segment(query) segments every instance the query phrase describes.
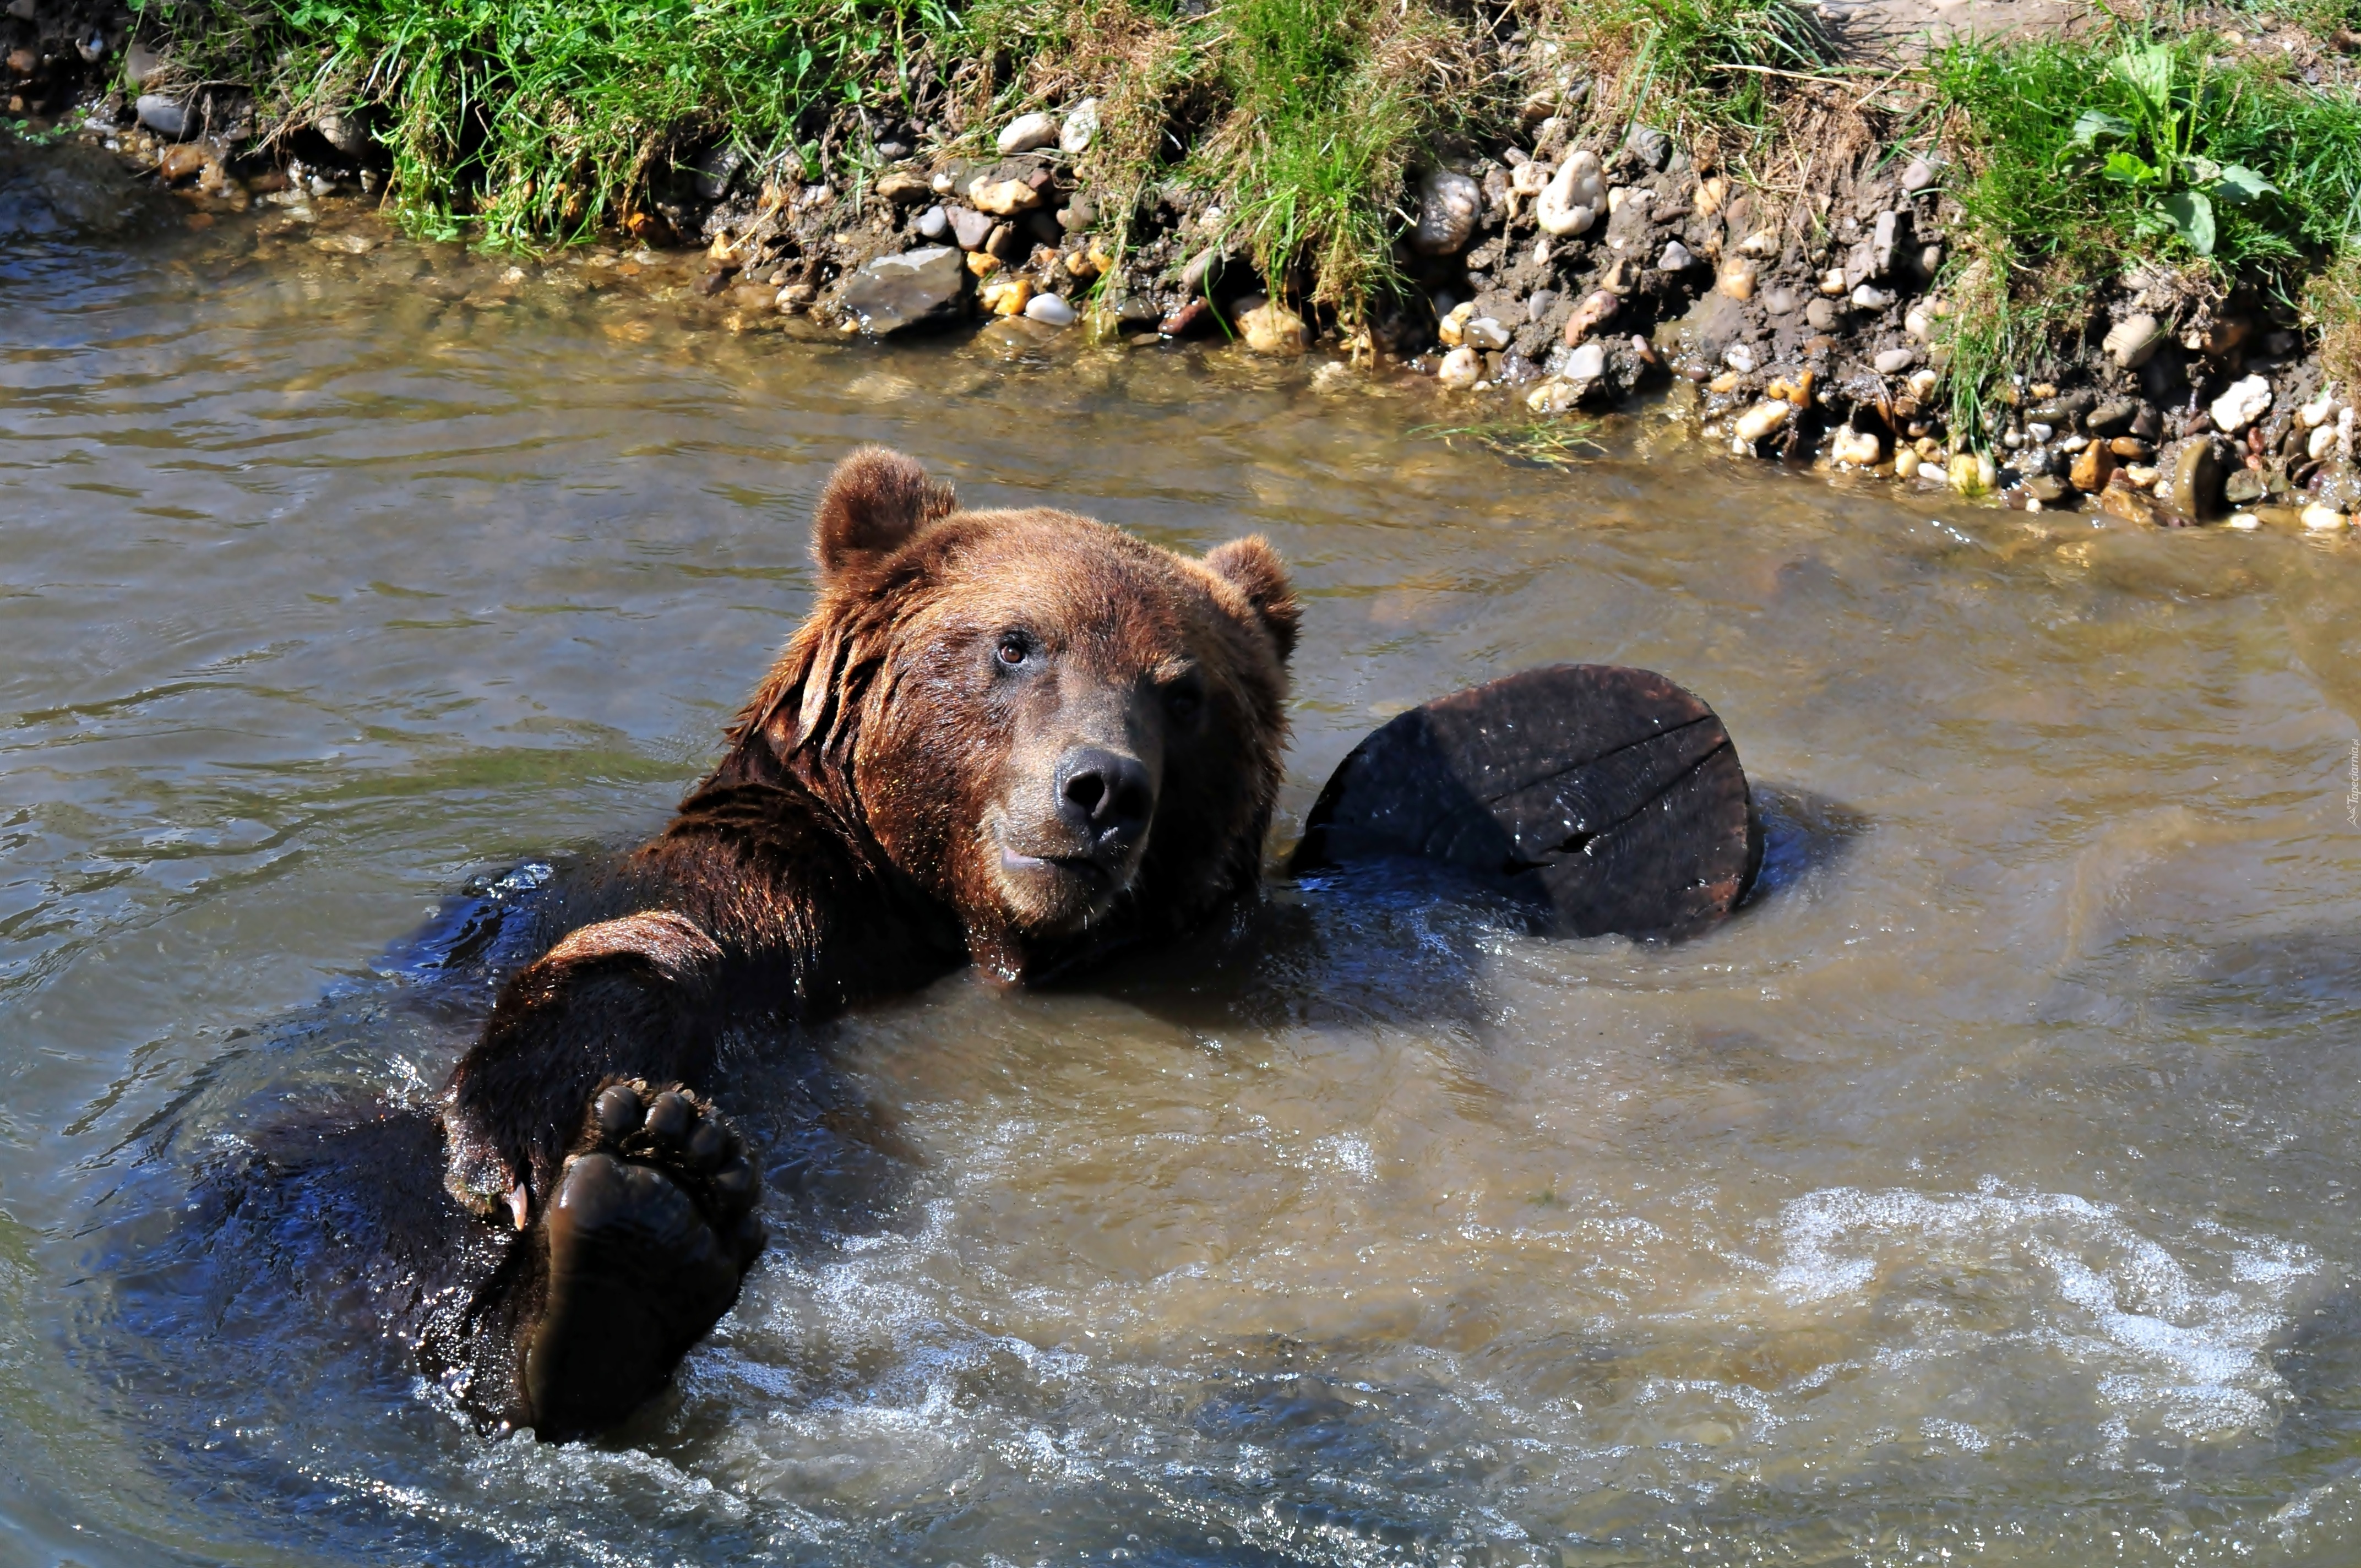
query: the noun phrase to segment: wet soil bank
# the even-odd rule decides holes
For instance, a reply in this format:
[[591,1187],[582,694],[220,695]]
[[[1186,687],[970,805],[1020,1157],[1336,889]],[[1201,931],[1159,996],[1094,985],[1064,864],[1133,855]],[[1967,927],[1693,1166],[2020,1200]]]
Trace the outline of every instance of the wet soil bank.
[[[1511,31],[1499,51],[1526,103],[1510,136],[1440,148],[1402,194],[1397,261],[1409,290],[1359,316],[1304,305],[1301,280],[1263,278],[1235,238],[1218,192],[1175,183],[1124,212],[1086,177],[1103,106],[1087,98],[975,127],[936,152],[940,126],[859,121],[874,160],[811,181],[752,162],[712,133],[650,173],[645,201],[597,251],[610,265],[687,272],[686,289],[732,328],[768,323],[877,337],[982,328],[1138,342],[1231,336],[1261,354],[1331,359],[1321,374],[1429,381],[1443,425],[1545,459],[1579,444],[1585,416],[1668,395],[1700,433],[1738,456],[1871,472],[1908,487],[1950,488],[2030,510],[2082,510],[2143,525],[2348,527],[2361,506],[2351,409],[2322,362],[2320,329],[2292,304],[2159,265],[2134,266],[2096,288],[2081,331],[2039,346],[1978,400],[1956,399],[1944,376],[1964,234],[1950,181],[1958,161],[1937,136],[1898,144],[1858,111],[1826,115],[1791,187],[1764,190],[1722,164],[1711,134],[1693,140],[1642,126],[1609,137],[1580,109],[1590,84],[1547,43]],[[11,110],[36,132],[104,149],[203,225],[275,206],[274,224],[310,222],[323,200],[380,196],[388,165],[366,108],[275,120],[236,89],[192,79],[109,9],[16,1],[5,20]]]

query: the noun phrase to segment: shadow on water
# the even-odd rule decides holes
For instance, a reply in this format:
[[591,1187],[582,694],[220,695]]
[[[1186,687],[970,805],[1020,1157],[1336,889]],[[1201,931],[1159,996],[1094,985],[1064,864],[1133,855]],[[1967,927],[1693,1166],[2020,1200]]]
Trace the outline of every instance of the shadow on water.
[[93,243],[119,248],[179,227],[181,209],[151,182],[137,181],[111,155],[85,146],[38,147],[0,135],[0,278],[15,276],[22,261],[44,258],[110,260],[103,252],[94,258],[79,248]]

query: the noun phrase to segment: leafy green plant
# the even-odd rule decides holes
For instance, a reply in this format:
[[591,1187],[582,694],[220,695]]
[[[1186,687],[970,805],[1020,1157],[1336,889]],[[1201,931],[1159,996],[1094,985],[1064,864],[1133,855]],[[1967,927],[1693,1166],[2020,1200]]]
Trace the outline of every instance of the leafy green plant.
[[2143,234],[2171,233],[2201,256],[2212,257],[2218,240],[2217,203],[2245,207],[2279,193],[2277,185],[2244,164],[2218,162],[2197,149],[2210,118],[2205,99],[2213,87],[2206,63],[2201,60],[2191,81],[2175,49],[2150,43],[2126,49],[2107,64],[2108,74],[2126,89],[2134,118],[2127,119],[2104,108],[2087,108],[2075,119],[2065,161],[2086,168],[2095,162],[2099,173],[2140,193],[2147,200],[2136,221]]
[[2088,323],[2094,284],[2145,261],[2290,295],[2305,276],[2361,236],[2361,103],[2346,89],[2311,86],[2261,62],[2213,59],[2213,40],[2202,34],[2168,41],[2115,30],[2083,38],[1957,42],[1929,56],[1927,121],[1961,157],[1949,192],[1965,220],[1943,288],[1952,303],[1948,383],[1953,430],[1981,441],[1985,391],[2000,374],[2026,368],[2052,344]]

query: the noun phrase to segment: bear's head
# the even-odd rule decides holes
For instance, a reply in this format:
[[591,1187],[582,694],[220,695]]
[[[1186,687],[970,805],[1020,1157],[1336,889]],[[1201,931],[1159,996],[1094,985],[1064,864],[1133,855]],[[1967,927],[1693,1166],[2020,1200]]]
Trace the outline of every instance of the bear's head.
[[1280,561],[1261,538],[1236,539],[1194,560],[1078,515],[1044,509],[967,512],[907,456],[873,446],[839,466],[818,505],[813,546],[821,576],[819,599],[734,728],[730,774],[792,774],[862,829],[895,869],[956,914],[974,961],[1009,979],[1037,974],[1124,941],[1181,929],[1255,882],[1281,766],[1287,670],[1300,613]]

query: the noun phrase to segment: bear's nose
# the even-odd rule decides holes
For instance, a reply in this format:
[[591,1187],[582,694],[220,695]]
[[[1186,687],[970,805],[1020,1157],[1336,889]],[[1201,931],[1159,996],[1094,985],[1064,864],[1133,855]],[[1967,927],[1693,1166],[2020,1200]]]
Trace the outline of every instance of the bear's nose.
[[1065,753],[1055,773],[1060,816],[1072,827],[1086,835],[1093,846],[1126,847],[1143,831],[1155,805],[1155,790],[1148,770],[1138,759],[1098,747],[1078,747]]

